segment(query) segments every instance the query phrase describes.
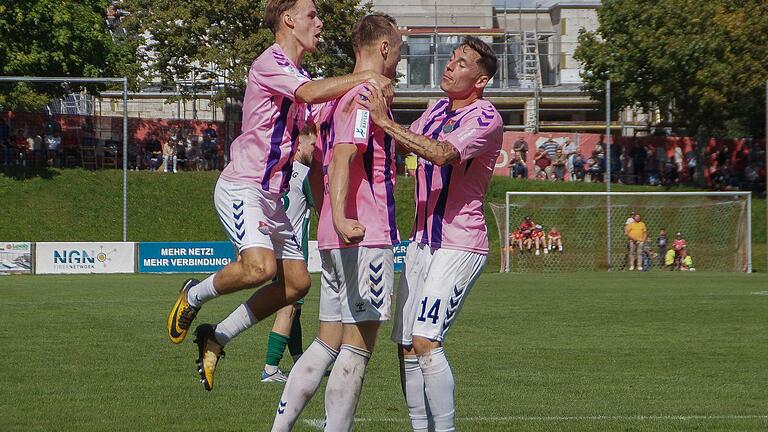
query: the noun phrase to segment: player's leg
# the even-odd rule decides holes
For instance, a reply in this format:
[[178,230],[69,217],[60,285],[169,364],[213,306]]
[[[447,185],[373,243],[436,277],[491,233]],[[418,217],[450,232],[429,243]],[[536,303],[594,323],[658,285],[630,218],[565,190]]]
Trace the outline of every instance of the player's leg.
[[204,303],[220,295],[259,285],[273,278],[277,269],[270,231],[260,228],[261,221],[268,220],[277,208],[279,202],[270,202],[269,198],[255,188],[248,185],[233,183],[219,178],[214,193],[215,207],[225,230],[239,252],[238,260],[227,265],[201,282],[194,280],[186,280],[168,317],[168,330],[171,341],[178,344],[184,340],[193,320]]
[[291,329],[287,346],[294,364],[297,362],[303,353],[303,341],[301,321],[300,321],[302,309],[303,299],[293,305],[294,310],[292,323],[291,324]]
[[423,378],[426,397],[435,431],[455,431],[454,381],[451,369],[443,348],[444,338],[458,315],[471,289],[484,267],[487,256],[475,253],[443,249],[435,251],[425,282],[419,309],[413,328],[413,347],[417,355]]
[[294,312],[294,305],[289,305],[280,309],[275,315],[275,320],[271,331],[268,337],[264,367],[261,373],[261,382],[284,382],[288,379],[278,367],[289,340]]
[[558,251],[562,252],[563,250],[562,238],[557,238],[556,242],[558,249]]
[[[412,332],[421,297],[421,290],[431,258],[431,248],[411,242],[408,247],[397,291],[395,315],[391,338],[397,344],[397,353],[399,361],[401,385],[408,410],[412,428],[414,432],[425,432],[429,430],[429,411],[424,390],[424,380],[418,360],[412,346]],[[522,239],[518,239],[520,252],[522,249]]]
[[338,276],[330,251],[320,251],[322,267],[321,279],[319,313],[320,324],[317,336],[291,370],[278,406],[272,430],[276,432],[290,431],[301,412],[317,390],[328,366],[336,360],[342,340],[342,315],[341,306],[342,298],[346,296],[345,284]]
[[373,248],[360,247],[332,251],[338,255],[341,273],[346,285],[346,295],[342,304],[342,321],[344,325],[344,332],[339,355],[333,367],[326,389],[326,429],[334,431],[346,431],[351,429],[368,362],[373,351],[380,323],[389,319],[391,297],[394,281],[394,256],[391,248]]

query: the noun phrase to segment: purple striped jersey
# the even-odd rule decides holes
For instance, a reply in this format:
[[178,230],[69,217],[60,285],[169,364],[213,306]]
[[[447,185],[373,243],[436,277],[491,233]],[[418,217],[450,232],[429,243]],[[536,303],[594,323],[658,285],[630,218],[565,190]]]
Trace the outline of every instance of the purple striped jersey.
[[[395,159],[395,142],[370,120],[368,111],[357,103],[364,85],[359,85],[337,100],[327,104],[321,109],[317,146],[323,149],[324,199],[318,223],[318,248],[322,250],[361,246],[372,247],[389,247],[399,243],[399,235],[396,226],[394,192],[396,172]],[[329,183],[328,170],[333,157],[333,146],[345,143],[354,144],[357,148],[357,152],[349,167],[348,191],[345,216],[356,220],[366,227],[365,235],[362,242],[354,245],[344,245],[335,232],[329,192]]]
[[439,141],[446,141],[453,145],[460,155],[460,159],[441,167],[419,157],[415,180],[415,192],[416,216],[410,240],[434,247],[484,253],[488,253],[488,241],[483,209],[483,201],[502,145],[503,127],[501,116],[490,102],[480,99],[467,106],[454,111],[448,111],[448,99],[441,99],[427,109],[418,120],[411,125],[411,131]]
[[248,76],[243,106],[242,133],[233,142],[230,149],[230,162],[221,173],[221,177],[229,181],[241,183],[252,183],[271,193],[287,192],[299,131],[304,125],[307,115],[307,105],[295,101],[295,92],[300,86],[310,80],[308,74],[301,68],[293,64],[278,45],[274,44],[266,50],[252,63]]

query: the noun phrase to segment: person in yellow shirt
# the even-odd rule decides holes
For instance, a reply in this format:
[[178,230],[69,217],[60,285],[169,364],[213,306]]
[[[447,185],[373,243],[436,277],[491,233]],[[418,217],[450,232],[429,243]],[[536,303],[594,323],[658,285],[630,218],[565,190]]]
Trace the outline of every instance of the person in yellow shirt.
[[644,222],[642,222],[640,214],[635,213],[633,216],[634,221],[625,225],[625,235],[627,236],[629,244],[629,270],[631,271],[635,269],[642,270],[642,252],[644,243],[647,239],[647,228]]

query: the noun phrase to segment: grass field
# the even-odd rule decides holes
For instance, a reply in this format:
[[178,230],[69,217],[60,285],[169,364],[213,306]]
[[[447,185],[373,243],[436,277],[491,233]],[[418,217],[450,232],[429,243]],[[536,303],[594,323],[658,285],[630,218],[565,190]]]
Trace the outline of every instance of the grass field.
[[[0,241],[118,241],[122,239],[122,172],[118,170],[46,170],[26,179],[18,173],[0,173]],[[184,172],[174,175],[142,171],[129,173],[129,218],[128,241],[192,241],[227,240],[213,206],[212,195],[218,172]],[[516,180],[496,175],[492,180],[486,199],[486,211],[491,249],[487,270],[496,272],[499,267],[499,238],[495,220],[488,203],[504,203],[505,191],[605,191],[605,185],[592,183],[559,183]],[[766,272],[766,216],[765,199],[754,199],[752,213],[753,262],[755,271]],[[410,178],[398,177],[396,191],[397,223],[403,238],[409,235],[414,215],[413,182]],[[662,191],[660,187],[614,185],[613,191]],[[680,187],[672,191],[690,190]]]
[[[651,272],[642,274],[596,273],[542,275],[483,275],[473,291],[445,345],[456,377],[458,428],[466,431],[768,431],[768,277],[761,275]],[[232,342],[217,374],[215,389],[207,394],[197,382],[194,364],[196,349],[190,340],[177,347],[166,340],[165,320],[183,275],[95,275],[87,276],[25,276],[0,278],[0,338],[5,349],[5,369],[0,376],[0,428],[4,431],[191,431],[268,431],[282,386],[258,382],[270,323],[262,323]],[[358,411],[355,431],[407,431],[407,410],[401,395],[393,344],[386,339],[392,326],[385,325],[368,373]],[[199,322],[219,321],[249,294],[239,293],[208,303],[198,317]],[[302,316],[307,346],[316,329],[318,285],[316,276]],[[320,392],[303,414],[296,431],[317,431],[323,417],[323,398]]]

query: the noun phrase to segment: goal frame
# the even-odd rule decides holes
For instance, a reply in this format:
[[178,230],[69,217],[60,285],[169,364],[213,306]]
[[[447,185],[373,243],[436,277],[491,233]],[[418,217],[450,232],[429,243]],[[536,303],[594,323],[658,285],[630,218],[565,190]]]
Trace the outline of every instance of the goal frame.
[[123,157],[123,214],[122,241],[127,241],[128,233],[128,181],[127,177],[128,165],[128,77],[101,77],[97,78],[91,77],[43,77],[21,76],[0,76],[0,82],[25,82],[48,83],[95,83],[99,84],[112,83],[122,83],[123,87],[122,93],[123,97],[123,147],[122,151]]
[[[747,217],[747,240],[746,244],[747,254],[747,266],[746,273],[752,273],[752,222],[751,218],[752,198],[752,192],[744,191],[680,192],[552,192],[509,191],[505,192],[505,218],[504,237],[500,242],[505,245],[509,238],[510,232],[510,198],[516,196],[584,196],[605,197],[606,201],[607,225],[607,270],[611,271],[612,248],[611,241],[612,226],[611,221],[611,197],[624,196],[661,196],[672,197],[695,196],[709,196],[746,197],[747,205],[746,211]],[[504,247],[504,273],[510,273],[510,248]]]

